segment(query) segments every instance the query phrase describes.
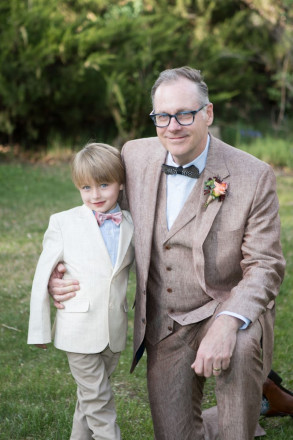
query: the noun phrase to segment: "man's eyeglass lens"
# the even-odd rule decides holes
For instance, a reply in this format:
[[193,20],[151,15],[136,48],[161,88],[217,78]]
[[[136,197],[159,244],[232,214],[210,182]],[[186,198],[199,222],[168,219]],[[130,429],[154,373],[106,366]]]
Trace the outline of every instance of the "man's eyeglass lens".
[[150,116],[154,123],[157,127],[165,127],[169,125],[172,117],[174,117],[179,124],[183,126],[187,126],[192,124],[194,121],[195,115],[201,110],[205,107],[205,105],[200,108],[200,109],[193,111],[191,111],[179,112],[173,115],[167,114],[168,113],[156,114],[152,114],[151,112]]

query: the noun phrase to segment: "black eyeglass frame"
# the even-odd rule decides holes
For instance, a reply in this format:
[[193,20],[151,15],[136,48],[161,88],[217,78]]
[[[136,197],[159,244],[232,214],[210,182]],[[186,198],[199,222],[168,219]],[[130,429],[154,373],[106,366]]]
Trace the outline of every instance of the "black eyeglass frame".
[[[149,115],[153,122],[156,127],[163,128],[167,127],[170,123],[172,118],[174,117],[178,124],[182,126],[188,126],[193,124],[194,123],[195,115],[208,105],[209,104],[204,104],[204,105],[199,108],[199,109],[191,111],[187,111],[177,112],[178,113],[172,115],[167,113],[156,113],[158,114],[153,113],[154,109]],[[186,114],[192,114],[193,117],[192,122],[185,124],[180,122],[177,118],[178,115],[183,115]],[[158,116],[168,116],[169,120],[167,124],[165,125],[158,125],[156,122],[156,117]]]

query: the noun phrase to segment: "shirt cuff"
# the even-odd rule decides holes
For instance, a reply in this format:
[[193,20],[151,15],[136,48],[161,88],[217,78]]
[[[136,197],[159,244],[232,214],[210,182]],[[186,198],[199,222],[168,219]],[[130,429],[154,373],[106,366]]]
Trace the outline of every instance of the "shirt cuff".
[[220,312],[216,317],[220,316],[221,315],[227,315],[235,317],[243,321],[244,322],[242,326],[239,327],[239,330],[244,330],[248,327],[251,322],[252,321],[243,316],[236,313],[227,311],[222,311],[224,312]]

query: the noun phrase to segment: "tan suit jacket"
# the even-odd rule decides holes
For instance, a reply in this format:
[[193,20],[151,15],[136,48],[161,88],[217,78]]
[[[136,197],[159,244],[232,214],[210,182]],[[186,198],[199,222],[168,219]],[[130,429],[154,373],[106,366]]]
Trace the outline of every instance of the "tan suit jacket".
[[62,350],[78,353],[100,353],[108,344],[113,352],[118,352],[125,348],[127,328],[127,306],[126,293],[129,270],[134,258],[134,250],[132,245],[133,225],[129,212],[123,210],[123,219],[121,224],[117,260],[113,269],[110,258],[97,222],[92,212],[87,206],[83,205],[51,216],[49,226],[44,237],[43,250],[38,263],[32,287],[28,339],[29,344],[51,343],[50,301],[47,288],[49,277],[58,262],[64,261],[66,268],[65,278],[80,280],[80,289],[75,297],[64,303],[65,309],[57,311],[55,326],[55,346]]
[[[193,190],[197,192],[199,201],[195,206],[187,200],[188,208],[184,207],[185,216],[179,215],[168,234],[169,238],[188,223],[193,222],[194,235],[187,238],[192,241],[194,270],[201,287],[212,300],[197,310],[181,313],[179,297],[177,310],[170,316],[182,325],[198,322],[214,313],[216,307],[242,315],[254,322],[259,318],[267,336],[266,341],[271,341],[265,346],[270,358],[273,342],[273,320],[269,317],[266,323],[264,319],[267,308],[272,308],[283,278],[285,265],[280,244],[280,225],[274,173],[269,165],[244,152],[234,148],[211,136],[209,151],[205,169],[198,180]],[[127,142],[122,151],[127,176],[126,194],[136,230],[135,243],[136,252],[137,286],[135,305],[134,351],[133,370],[142,352],[140,348],[144,340],[146,323],[146,294],[156,203],[162,163],[166,160],[166,151],[157,138],[147,138]],[[204,182],[215,175],[229,184],[229,193],[223,202],[213,201],[207,208],[203,207],[207,197],[204,193]]]

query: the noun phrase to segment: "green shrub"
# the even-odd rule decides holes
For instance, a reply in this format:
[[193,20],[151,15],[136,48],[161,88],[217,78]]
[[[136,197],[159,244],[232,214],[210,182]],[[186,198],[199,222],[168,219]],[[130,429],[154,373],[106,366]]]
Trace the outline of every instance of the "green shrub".
[[293,142],[287,141],[283,139],[276,139],[272,137],[265,137],[263,138],[258,138],[248,144],[241,143],[238,148],[242,149],[264,161],[276,167],[288,168],[293,169]]

